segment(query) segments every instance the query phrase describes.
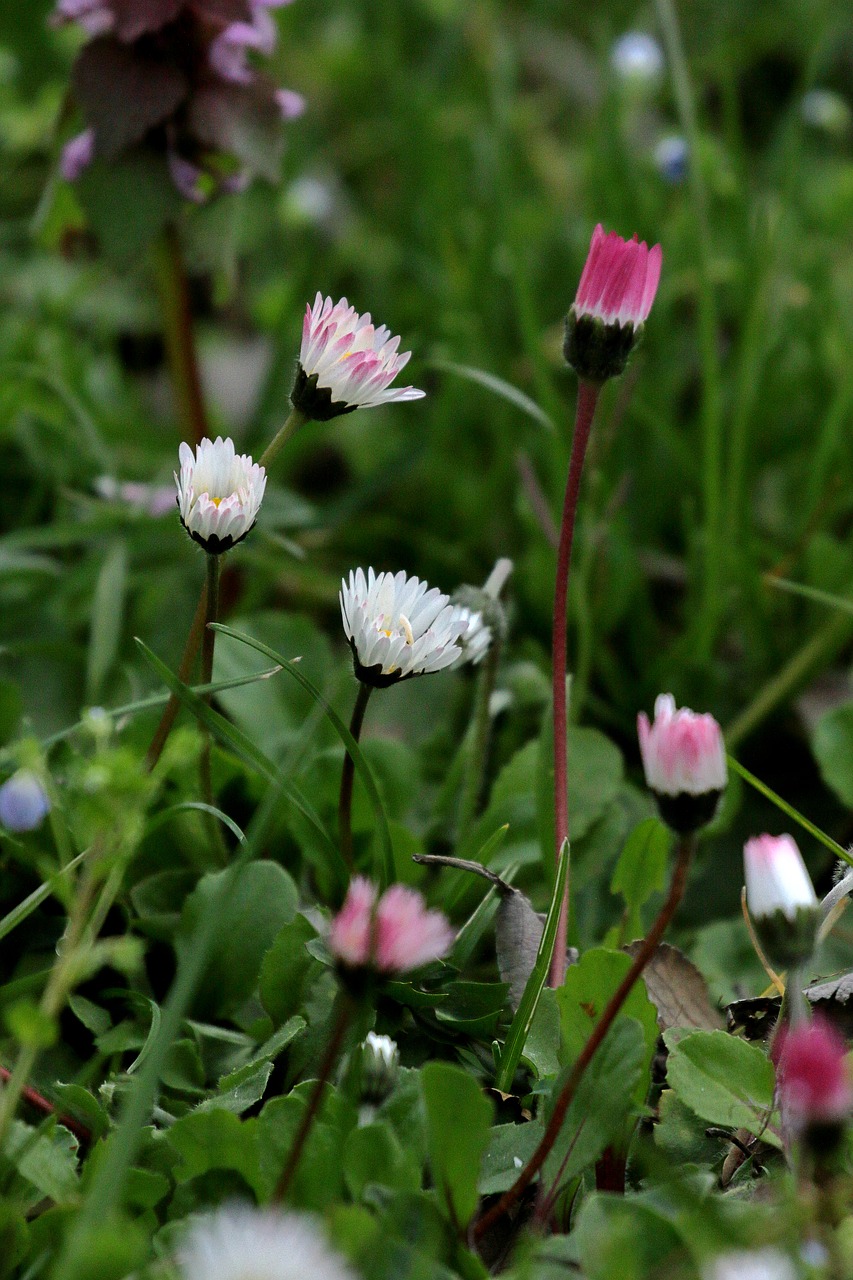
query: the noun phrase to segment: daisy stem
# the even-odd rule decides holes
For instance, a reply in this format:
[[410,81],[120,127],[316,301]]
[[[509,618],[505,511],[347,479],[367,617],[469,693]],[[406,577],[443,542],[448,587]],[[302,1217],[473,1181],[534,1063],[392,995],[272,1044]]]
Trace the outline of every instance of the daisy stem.
[[[576,416],[559,539],[555,585],[552,642],[552,687],[554,734],[554,773],[555,859],[558,864],[563,844],[569,840],[566,681],[567,659],[567,599],[573,537],[582,470],[593,419],[600,391],[599,385],[581,380],[578,389]],[[568,874],[553,953],[549,982],[552,987],[561,987],[565,976],[570,882]]]
[[[201,642],[207,611],[207,582],[202,587],[194,616],[177,673],[178,678],[184,685],[189,682]],[[157,763],[176,719],[181,703],[176,695],[171,693],[146,754],[146,771],[151,772]]]
[[571,1102],[589,1065],[625,1003],[630,993],[651,960],[684,894],[689,867],[696,845],[696,836],[692,833],[680,836],[675,867],[667,898],[626,974],[602,1012],[574,1065],[559,1095],[541,1141],[516,1181],[501,1198],[474,1226],[474,1237],[479,1240],[516,1202],[539,1171],[556,1143]]
[[307,1104],[298,1130],[284,1167],[272,1196],[272,1203],[279,1203],[284,1200],[291,1185],[312,1127],[320,1108],[325,1088],[339,1055],[350,1020],[351,1008],[348,998],[343,996],[312,1093]]
[[173,223],[168,223],[158,243],[156,253],[157,280],[160,297],[167,357],[183,427],[192,442],[197,444],[209,434],[195,340],[189,291],[178,229]]
[[[216,633],[210,624],[218,622],[220,574],[220,555],[207,553],[206,607],[205,622],[202,641],[201,684],[211,684]],[[204,726],[200,762],[200,778],[203,801],[209,806],[214,807],[214,797],[211,772],[211,737],[209,729]],[[218,820],[211,816],[210,823],[215,845],[223,862],[227,860],[227,853]],[[211,705],[212,695],[204,694],[206,704]]]
[[483,786],[489,749],[491,725],[490,704],[495,685],[500,658],[501,643],[498,634],[494,631],[486,658],[478,675],[473,722],[473,736],[468,757],[464,787],[460,808],[459,827],[459,840],[463,840],[477,815],[483,791]]
[[288,440],[298,429],[308,421],[306,415],[299,409],[292,407],[288,417],[273,439],[264,451],[259,460],[259,464],[268,470],[271,463]]
[[[338,811],[339,842],[342,855],[348,866],[352,869],[353,863],[351,817],[354,776],[354,761],[349,752],[345,752],[342,769]],[[367,706],[372,690],[372,686],[360,682],[349,728],[353,738],[358,743]]]

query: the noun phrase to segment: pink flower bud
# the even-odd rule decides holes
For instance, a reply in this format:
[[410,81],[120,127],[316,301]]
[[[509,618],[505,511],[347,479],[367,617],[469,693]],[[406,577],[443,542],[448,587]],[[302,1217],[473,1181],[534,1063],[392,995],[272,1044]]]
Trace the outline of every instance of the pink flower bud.
[[351,882],[344,905],[332,921],[327,943],[334,956],[347,968],[368,968],[387,974],[407,972],[445,955],[452,945],[454,932],[442,912],[427,910],[420,893],[400,885],[391,886],[378,900],[375,887],[363,877],[355,877]]
[[777,1077],[778,1099],[784,1127],[793,1136],[798,1136],[810,1128],[839,1125],[847,1119],[853,1107],[853,1089],[846,1061],[847,1047],[844,1040],[829,1022],[821,1018],[781,1032],[782,1043],[778,1058]]
[[95,136],[93,128],[87,128],[67,142],[63,148],[60,159],[60,171],[63,177],[70,182],[76,182],[83,172],[91,163],[94,157],[95,143]]
[[779,910],[792,922],[801,908],[813,909],[817,907],[817,897],[798,847],[790,835],[773,836],[764,834],[748,840],[744,848],[744,865],[748,908],[754,918],[770,916]]
[[698,714],[687,708],[677,709],[672,694],[662,694],[656,699],[654,723],[650,723],[644,712],[638,715],[638,737],[647,785],[655,793],[664,818],[675,830],[688,831],[705,824],[713,816],[719,797],[727,782],[727,764],[720,726],[711,714]]

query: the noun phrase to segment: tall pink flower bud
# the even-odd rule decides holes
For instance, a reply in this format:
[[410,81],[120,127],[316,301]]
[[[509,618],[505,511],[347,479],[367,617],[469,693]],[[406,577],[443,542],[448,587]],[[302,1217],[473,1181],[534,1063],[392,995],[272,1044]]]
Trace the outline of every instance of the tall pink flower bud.
[[447,955],[455,934],[443,913],[427,909],[420,893],[400,885],[393,885],[379,898],[373,884],[363,877],[355,877],[351,882],[343,907],[332,921],[328,936],[329,949],[345,970],[368,970],[387,975],[404,973]]
[[654,720],[651,724],[644,712],[638,715],[638,735],[647,786],[654,792],[662,818],[673,830],[684,833],[694,831],[711,820],[727,782],[727,764],[721,729],[711,714],[698,714],[687,708],[677,709],[672,694],[662,694],[656,699]]
[[790,835],[773,836],[764,834],[748,840],[744,848],[744,864],[747,904],[762,943],[771,961],[781,966],[798,965],[809,958],[814,949],[819,917],[819,903],[797,844]]
[[622,373],[629,357],[639,339],[656,294],[661,273],[662,255],[660,244],[650,248],[635,236],[627,242],[614,232],[607,234],[599,223],[595,229],[574,302],[566,319],[564,356],[583,381],[600,384]]
[[817,1018],[813,1021],[782,1031],[783,1039],[777,1065],[777,1093],[784,1130],[789,1137],[796,1140],[803,1139],[816,1148],[824,1151],[835,1144],[853,1108],[853,1089],[846,1059],[847,1047],[844,1039],[826,1019]]

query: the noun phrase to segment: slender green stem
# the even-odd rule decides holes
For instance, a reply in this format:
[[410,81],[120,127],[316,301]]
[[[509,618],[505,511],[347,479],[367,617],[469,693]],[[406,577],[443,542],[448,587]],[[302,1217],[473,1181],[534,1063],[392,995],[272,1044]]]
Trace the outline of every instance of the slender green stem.
[[492,638],[486,658],[478,674],[473,719],[473,733],[467,760],[459,820],[459,841],[463,840],[477,815],[482,796],[491,734],[491,717],[490,706],[500,661],[501,639],[494,628]]
[[696,844],[695,834],[680,836],[676,863],[668,896],[626,975],[608,1002],[576,1061],[560,1093],[542,1139],[516,1181],[494,1206],[476,1224],[472,1233],[478,1240],[511,1209],[542,1167],[559,1136],[567,1112],[585,1072],[633,988],[653,956],[684,894],[690,864]]
[[273,1203],[283,1201],[290,1187],[321,1104],[325,1089],[339,1055],[351,1016],[351,1007],[348,999],[343,997],[323,1059],[320,1065],[317,1079],[304,1113],[286,1163],[277,1183],[272,1197]]
[[287,419],[260,457],[259,464],[268,470],[270,465],[285,444],[296,431],[309,420],[304,413],[293,407]]
[[179,234],[176,225],[169,223],[159,240],[156,253],[157,276],[163,320],[167,356],[183,430],[194,444],[200,442],[209,432],[199,369],[189,292]]
[[690,77],[673,0],[655,0],[655,7],[671,69],[677,112],[690,149],[689,184],[695,227],[695,246],[699,283],[698,308],[699,337],[703,393],[701,413],[703,501],[705,524],[703,588],[703,606],[698,620],[702,630],[697,640],[706,654],[710,651],[721,607],[721,582],[723,530],[721,516],[723,449],[720,361],[717,343],[717,316],[711,269],[712,257],[707,195],[701,164],[701,142]]
[[[601,387],[581,380],[578,390],[575,426],[564,501],[556,568],[552,640],[552,690],[554,733],[554,775],[555,861],[558,865],[563,846],[569,839],[567,717],[566,696],[567,648],[567,599],[573,537],[582,470],[591,428]],[[551,986],[561,986],[565,976],[571,872],[567,872],[566,883],[553,955],[549,982]]]
[[[180,681],[185,684],[189,683],[204,631],[207,608],[207,583],[205,582],[201,591],[177,674]],[[151,772],[159,760],[180,708],[180,699],[171,693],[146,754],[146,771]]]
[[[351,869],[353,865],[352,832],[351,818],[354,775],[354,760],[350,753],[346,750],[342,767],[338,812],[339,842],[342,856]],[[360,682],[349,729],[352,737],[358,744],[366,710],[372,690],[372,686]]]
[[[220,577],[221,571],[219,554],[206,553],[206,611],[202,645],[201,670],[201,684],[212,684],[212,678],[216,632],[213,625],[218,621]],[[211,774],[211,756],[212,742],[210,730],[205,726],[203,730],[200,764],[200,778],[202,797],[206,804],[213,807],[215,802]],[[208,824],[221,861],[227,860],[227,851],[219,822],[212,815],[208,815]],[[204,700],[210,707],[212,700],[212,695],[207,693]]]

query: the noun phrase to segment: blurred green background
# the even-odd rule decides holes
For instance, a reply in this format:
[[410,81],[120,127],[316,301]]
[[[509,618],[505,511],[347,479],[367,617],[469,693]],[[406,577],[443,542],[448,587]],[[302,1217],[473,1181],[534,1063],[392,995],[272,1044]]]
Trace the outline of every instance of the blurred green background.
[[[555,0],[299,0],[274,14],[280,30],[274,77],[306,96],[305,116],[287,126],[282,180],[184,211],[181,222],[212,426],[257,455],[284,420],[305,305],[319,289],[371,312],[414,351],[405,377],[429,392],[425,401],[307,426],[279,460],[256,535],[230,559],[225,600],[231,619],[276,609],[288,641],[321,654],[327,687],[345,712],[352,696],[336,606],[339,577],[356,564],[413,572],[446,589],[484,579],[498,555],[514,559],[513,616],[493,773],[536,731],[546,697],[554,554],[549,538],[565,484],[576,385],[561,356],[562,329],[595,224],[663,244],[664,275],[642,348],[623,381],[605,389],[586,473],[571,593],[570,665],[575,672],[573,716],[614,739],[638,780],[634,717],[663,689],[722,720],[742,761],[843,843],[853,835],[853,714],[848,673],[853,622],[853,453],[853,133],[850,96],[853,26],[844,0],[768,0],[748,7],[732,0],[568,6]],[[157,518],[105,499],[103,479],[170,485],[182,433],[165,366],[152,246],[136,233],[107,256],[56,165],[60,146],[74,130],[66,83],[81,34],[48,26],[49,3],[37,0],[0,9],[0,409],[4,486],[0,517],[0,725],[7,740],[26,722],[40,736],[74,723],[85,704],[117,705],[156,685],[131,643],[136,635],[176,666],[203,574],[200,556],[170,514]],[[386,698],[375,722],[411,745],[426,741],[425,774],[436,785],[466,716],[471,684],[462,676],[412,684]],[[693,916],[736,911],[732,880],[744,834],[791,825],[763,802],[737,791],[693,896]],[[615,42],[632,30],[652,35],[664,54],[659,76],[628,74]],[[832,857],[806,839],[807,860],[826,888]],[[511,401],[481,375],[509,382],[538,408]],[[315,630],[292,615],[306,615],[327,634],[339,658],[333,664]]]

